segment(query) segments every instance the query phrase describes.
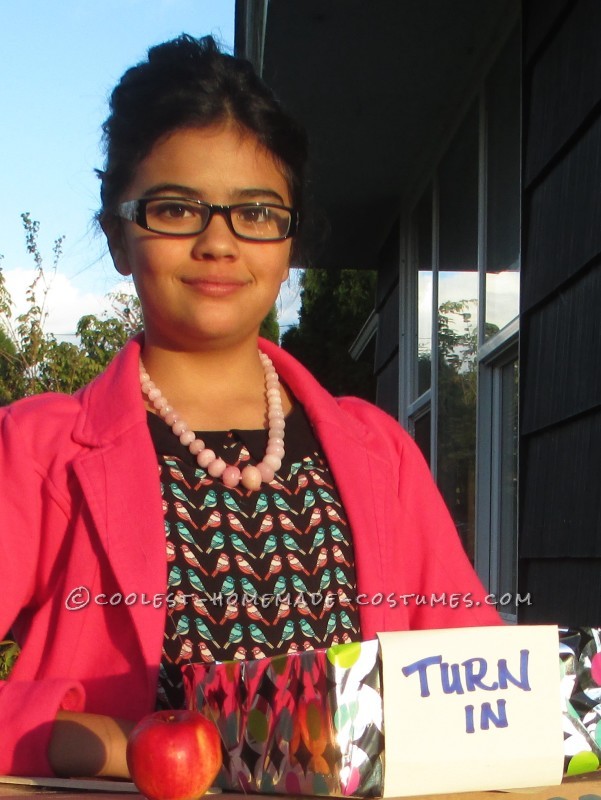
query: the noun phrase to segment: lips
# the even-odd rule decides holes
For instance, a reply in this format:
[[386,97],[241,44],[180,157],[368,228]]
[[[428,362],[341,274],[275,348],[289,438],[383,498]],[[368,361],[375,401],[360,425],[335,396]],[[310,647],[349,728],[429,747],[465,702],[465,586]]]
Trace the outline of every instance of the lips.
[[218,297],[225,296],[238,292],[247,285],[246,281],[233,279],[224,277],[209,276],[201,278],[186,278],[182,280],[184,284],[199,293],[208,296]]

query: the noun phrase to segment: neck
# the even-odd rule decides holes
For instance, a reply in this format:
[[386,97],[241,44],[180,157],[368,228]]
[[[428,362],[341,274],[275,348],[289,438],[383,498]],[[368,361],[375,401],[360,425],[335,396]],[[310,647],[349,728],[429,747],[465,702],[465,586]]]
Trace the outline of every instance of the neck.
[[[149,342],[144,345],[142,355],[145,367],[153,380],[170,403],[188,422],[194,430],[223,430],[232,428],[249,429],[265,427],[266,423],[265,381],[264,372],[258,353],[258,342],[255,340],[226,348],[189,351],[169,349]],[[292,405],[289,398],[283,390],[283,403],[286,414]]]

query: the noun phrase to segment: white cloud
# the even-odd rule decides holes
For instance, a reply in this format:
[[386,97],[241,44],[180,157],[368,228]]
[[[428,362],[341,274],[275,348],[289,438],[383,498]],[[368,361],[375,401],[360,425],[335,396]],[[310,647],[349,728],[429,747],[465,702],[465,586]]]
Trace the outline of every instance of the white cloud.
[[520,273],[516,271],[506,271],[495,274],[490,272],[487,276],[487,293],[486,304],[488,321],[497,325],[501,328],[518,315],[519,309]]

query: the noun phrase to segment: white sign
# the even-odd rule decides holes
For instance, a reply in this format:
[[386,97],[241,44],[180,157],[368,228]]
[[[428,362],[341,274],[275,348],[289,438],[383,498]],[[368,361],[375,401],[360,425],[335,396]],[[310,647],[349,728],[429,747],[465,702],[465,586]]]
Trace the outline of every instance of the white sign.
[[563,739],[561,715],[558,635],[557,626],[506,626],[496,627],[414,631],[378,634],[382,656],[383,678],[385,755],[384,797],[390,797],[436,793],[519,788],[560,784],[563,770]]

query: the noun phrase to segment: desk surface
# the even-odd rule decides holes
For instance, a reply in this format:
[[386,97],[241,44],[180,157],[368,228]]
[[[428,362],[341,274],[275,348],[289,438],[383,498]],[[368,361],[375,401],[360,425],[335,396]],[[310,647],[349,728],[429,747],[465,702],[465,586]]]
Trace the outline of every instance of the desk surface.
[[[601,773],[566,778],[560,786],[505,792],[492,791],[438,795],[424,795],[420,797],[403,798],[402,800],[601,800]],[[50,800],[91,800],[91,795],[96,800],[141,800],[141,795],[133,793],[125,793],[105,791],[98,793],[59,790],[23,785],[14,785],[0,782],[0,797],[31,797],[42,794],[52,794]],[[249,800],[282,800],[283,795],[267,795],[251,794]],[[241,800],[242,794],[222,793],[214,796],[220,800]],[[288,800],[293,799],[288,795]]]

